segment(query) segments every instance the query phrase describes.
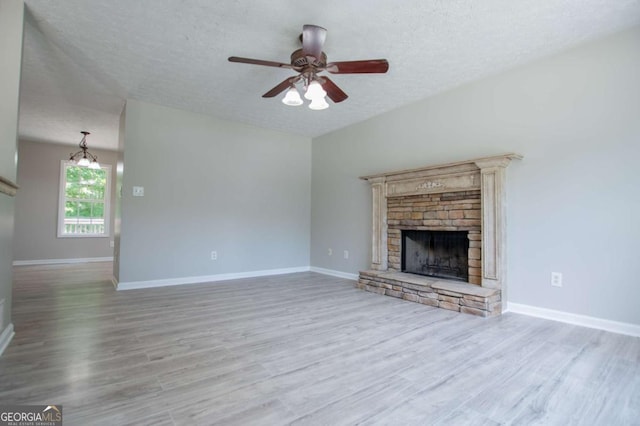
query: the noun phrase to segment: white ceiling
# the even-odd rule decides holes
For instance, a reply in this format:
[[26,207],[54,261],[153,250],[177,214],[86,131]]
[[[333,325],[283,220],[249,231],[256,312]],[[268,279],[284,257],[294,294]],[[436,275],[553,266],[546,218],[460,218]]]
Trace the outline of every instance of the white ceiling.
[[[33,140],[78,144],[81,130],[92,131],[88,146],[116,148],[119,115],[127,97],[260,126],[315,137],[448,89],[606,35],[640,24],[640,0],[297,0],[246,0],[224,1],[198,0],[27,0],[19,136]],[[298,39],[303,23],[321,25],[329,30],[324,50],[330,61],[388,58],[391,70],[383,75],[334,75],[331,79],[350,95],[348,100],[322,111],[284,106],[279,99],[261,99],[261,95],[293,73],[289,70],[227,62],[231,55],[286,62],[292,51],[300,47]]]

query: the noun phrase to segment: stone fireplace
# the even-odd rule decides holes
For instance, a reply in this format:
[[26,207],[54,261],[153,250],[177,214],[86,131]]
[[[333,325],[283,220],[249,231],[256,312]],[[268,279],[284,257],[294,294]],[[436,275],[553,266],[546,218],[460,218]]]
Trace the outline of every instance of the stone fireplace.
[[362,177],[372,184],[373,200],[372,246],[372,263],[370,271],[361,271],[357,287],[373,292],[442,308],[483,316],[498,315],[502,310],[502,291],[505,284],[505,170],[512,159],[521,159],[516,153],[442,165]]

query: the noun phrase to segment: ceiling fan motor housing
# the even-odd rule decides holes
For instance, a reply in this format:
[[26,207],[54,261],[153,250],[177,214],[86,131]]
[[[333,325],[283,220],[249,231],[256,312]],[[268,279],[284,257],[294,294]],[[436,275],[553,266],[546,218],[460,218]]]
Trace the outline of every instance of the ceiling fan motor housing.
[[303,49],[298,49],[291,54],[291,65],[294,67],[299,67],[303,68],[308,66],[312,66],[316,68],[322,68],[326,67],[327,59],[327,55],[323,52],[321,52],[321,58],[315,60],[311,63],[309,63],[308,58],[313,58],[304,55]]

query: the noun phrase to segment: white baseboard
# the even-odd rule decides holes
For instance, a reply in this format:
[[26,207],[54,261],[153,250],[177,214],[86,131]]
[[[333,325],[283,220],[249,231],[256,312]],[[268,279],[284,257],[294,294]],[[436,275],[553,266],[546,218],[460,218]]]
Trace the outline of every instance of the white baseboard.
[[317,267],[310,267],[310,271],[326,275],[352,280],[358,280],[359,276],[358,274],[348,273],[340,271],[333,270]]
[[13,266],[20,266],[41,265],[64,264],[88,263],[95,262],[109,262],[113,261],[113,257],[97,257],[93,258],[85,258],[63,259],[51,259],[29,260],[17,260],[13,261]]
[[143,281],[121,282],[115,284],[118,291],[159,287],[181,285],[202,283],[259,277],[266,276],[287,274],[292,273],[307,272],[311,269],[308,265],[301,267],[297,267],[277,269],[254,271],[235,273],[229,273],[205,276],[198,276],[175,278]]
[[593,317],[554,310],[509,302],[505,312],[510,312],[562,322],[591,328],[604,330],[616,333],[640,337],[640,325],[609,320]]
[[0,356],[2,355],[4,351],[9,345],[11,341],[15,334],[13,325],[11,322],[4,330],[0,336]]

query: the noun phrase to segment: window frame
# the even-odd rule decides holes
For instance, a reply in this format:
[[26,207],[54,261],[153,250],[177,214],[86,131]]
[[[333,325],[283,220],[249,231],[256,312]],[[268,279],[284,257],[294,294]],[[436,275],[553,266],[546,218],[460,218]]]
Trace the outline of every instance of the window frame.
[[69,234],[64,232],[65,207],[67,199],[66,196],[66,183],[67,168],[71,166],[80,167],[75,162],[67,160],[62,160],[60,170],[58,207],[57,230],[57,238],[106,238],[110,237],[110,230],[111,178],[111,165],[100,164],[100,169],[104,170],[106,174],[104,205],[104,233],[96,234],[97,233],[87,234]]

